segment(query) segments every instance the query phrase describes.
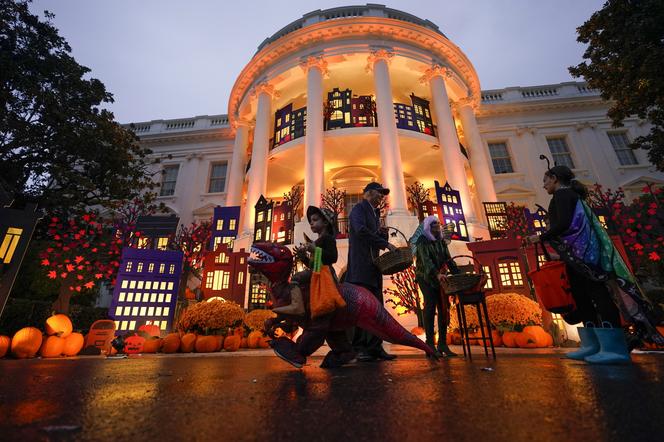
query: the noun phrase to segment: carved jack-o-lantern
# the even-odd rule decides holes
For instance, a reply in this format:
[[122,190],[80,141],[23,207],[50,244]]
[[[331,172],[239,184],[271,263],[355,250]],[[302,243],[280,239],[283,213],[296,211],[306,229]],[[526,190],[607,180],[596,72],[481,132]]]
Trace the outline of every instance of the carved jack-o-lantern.
[[124,351],[127,354],[137,354],[142,352],[144,343],[146,339],[140,336],[131,336],[124,340],[125,344]]

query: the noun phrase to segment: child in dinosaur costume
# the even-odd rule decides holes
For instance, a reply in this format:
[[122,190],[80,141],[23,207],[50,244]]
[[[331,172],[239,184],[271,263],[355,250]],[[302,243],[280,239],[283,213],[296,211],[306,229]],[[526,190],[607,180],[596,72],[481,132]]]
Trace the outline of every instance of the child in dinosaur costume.
[[320,367],[329,368],[338,367],[352,360],[354,356],[351,346],[345,335],[345,330],[354,326],[358,326],[387,341],[420,349],[428,356],[435,357],[434,350],[402,327],[378,301],[372,294],[365,289],[348,283],[341,284],[341,294],[346,303],[346,307],[336,310],[333,314],[323,333],[312,324],[308,310],[308,288],[306,278],[301,274],[293,281],[288,281],[293,267],[293,255],[287,247],[273,243],[253,243],[248,264],[261,273],[270,281],[272,299],[275,307],[290,305],[293,294],[300,294],[304,301],[305,315],[292,315],[280,314],[275,318],[266,321],[265,329],[270,335],[275,328],[285,323],[294,326],[300,325],[304,330],[297,343],[282,337],[271,341],[276,354],[298,368],[303,366],[309,356],[327,340],[331,350],[324,359]]

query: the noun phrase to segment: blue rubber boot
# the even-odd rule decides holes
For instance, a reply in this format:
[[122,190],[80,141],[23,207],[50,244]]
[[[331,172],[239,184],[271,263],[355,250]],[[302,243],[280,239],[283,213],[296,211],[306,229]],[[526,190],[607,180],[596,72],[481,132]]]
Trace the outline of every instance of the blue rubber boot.
[[596,336],[594,327],[578,327],[577,329],[580,339],[581,348],[576,351],[567,353],[566,357],[570,359],[584,361],[586,357],[590,356],[600,351],[600,345],[597,336]]
[[600,351],[595,354],[586,357],[585,361],[591,364],[630,364],[631,360],[624,335],[624,331],[620,328],[596,328],[595,332],[600,345]]

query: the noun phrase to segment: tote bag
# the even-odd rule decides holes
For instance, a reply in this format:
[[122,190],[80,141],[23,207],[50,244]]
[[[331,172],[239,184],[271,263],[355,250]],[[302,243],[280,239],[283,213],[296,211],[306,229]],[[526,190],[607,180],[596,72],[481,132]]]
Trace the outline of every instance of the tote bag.
[[312,270],[312,275],[310,287],[310,309],[312,319],[334,312],[337,308],[342,308],[346,306],[344,299],[340,295],[338,287],[328,265],[322,265],[322,249],[318,247],[315,248]]

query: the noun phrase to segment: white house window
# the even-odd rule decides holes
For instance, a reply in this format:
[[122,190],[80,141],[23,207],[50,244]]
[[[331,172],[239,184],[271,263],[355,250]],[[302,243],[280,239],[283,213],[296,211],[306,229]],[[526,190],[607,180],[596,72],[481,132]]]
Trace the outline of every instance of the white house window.
[[225,191],[225,186],[227,169],[227,165],[226,161],[221,163],[213,163],[211,167],[209,186],[208,193],[216,193]]
[[162,183],[160,191],[160,196],[169,196],[175,194],[175,188],[179,169],[179,165],[170,165],[164,167],[163,172]]
[[618,158],[620,165],[635,165],[639,163],[637,161],[633,151],[629,146],[629,141],[625,132],[617,132],[613,133],[607,133],[608,137],[615,152]]
[[502,142],[498,142],[496,143],[489,143],[488,146],[494,169],[496,174],[510,173],[514,172],[510,156],[507,147],[506,143]]
[[560,165],[569,167],[571,169],[575,168],[565,137],[556,137],[554,138],[547,138],[547,142],[555,165]]

